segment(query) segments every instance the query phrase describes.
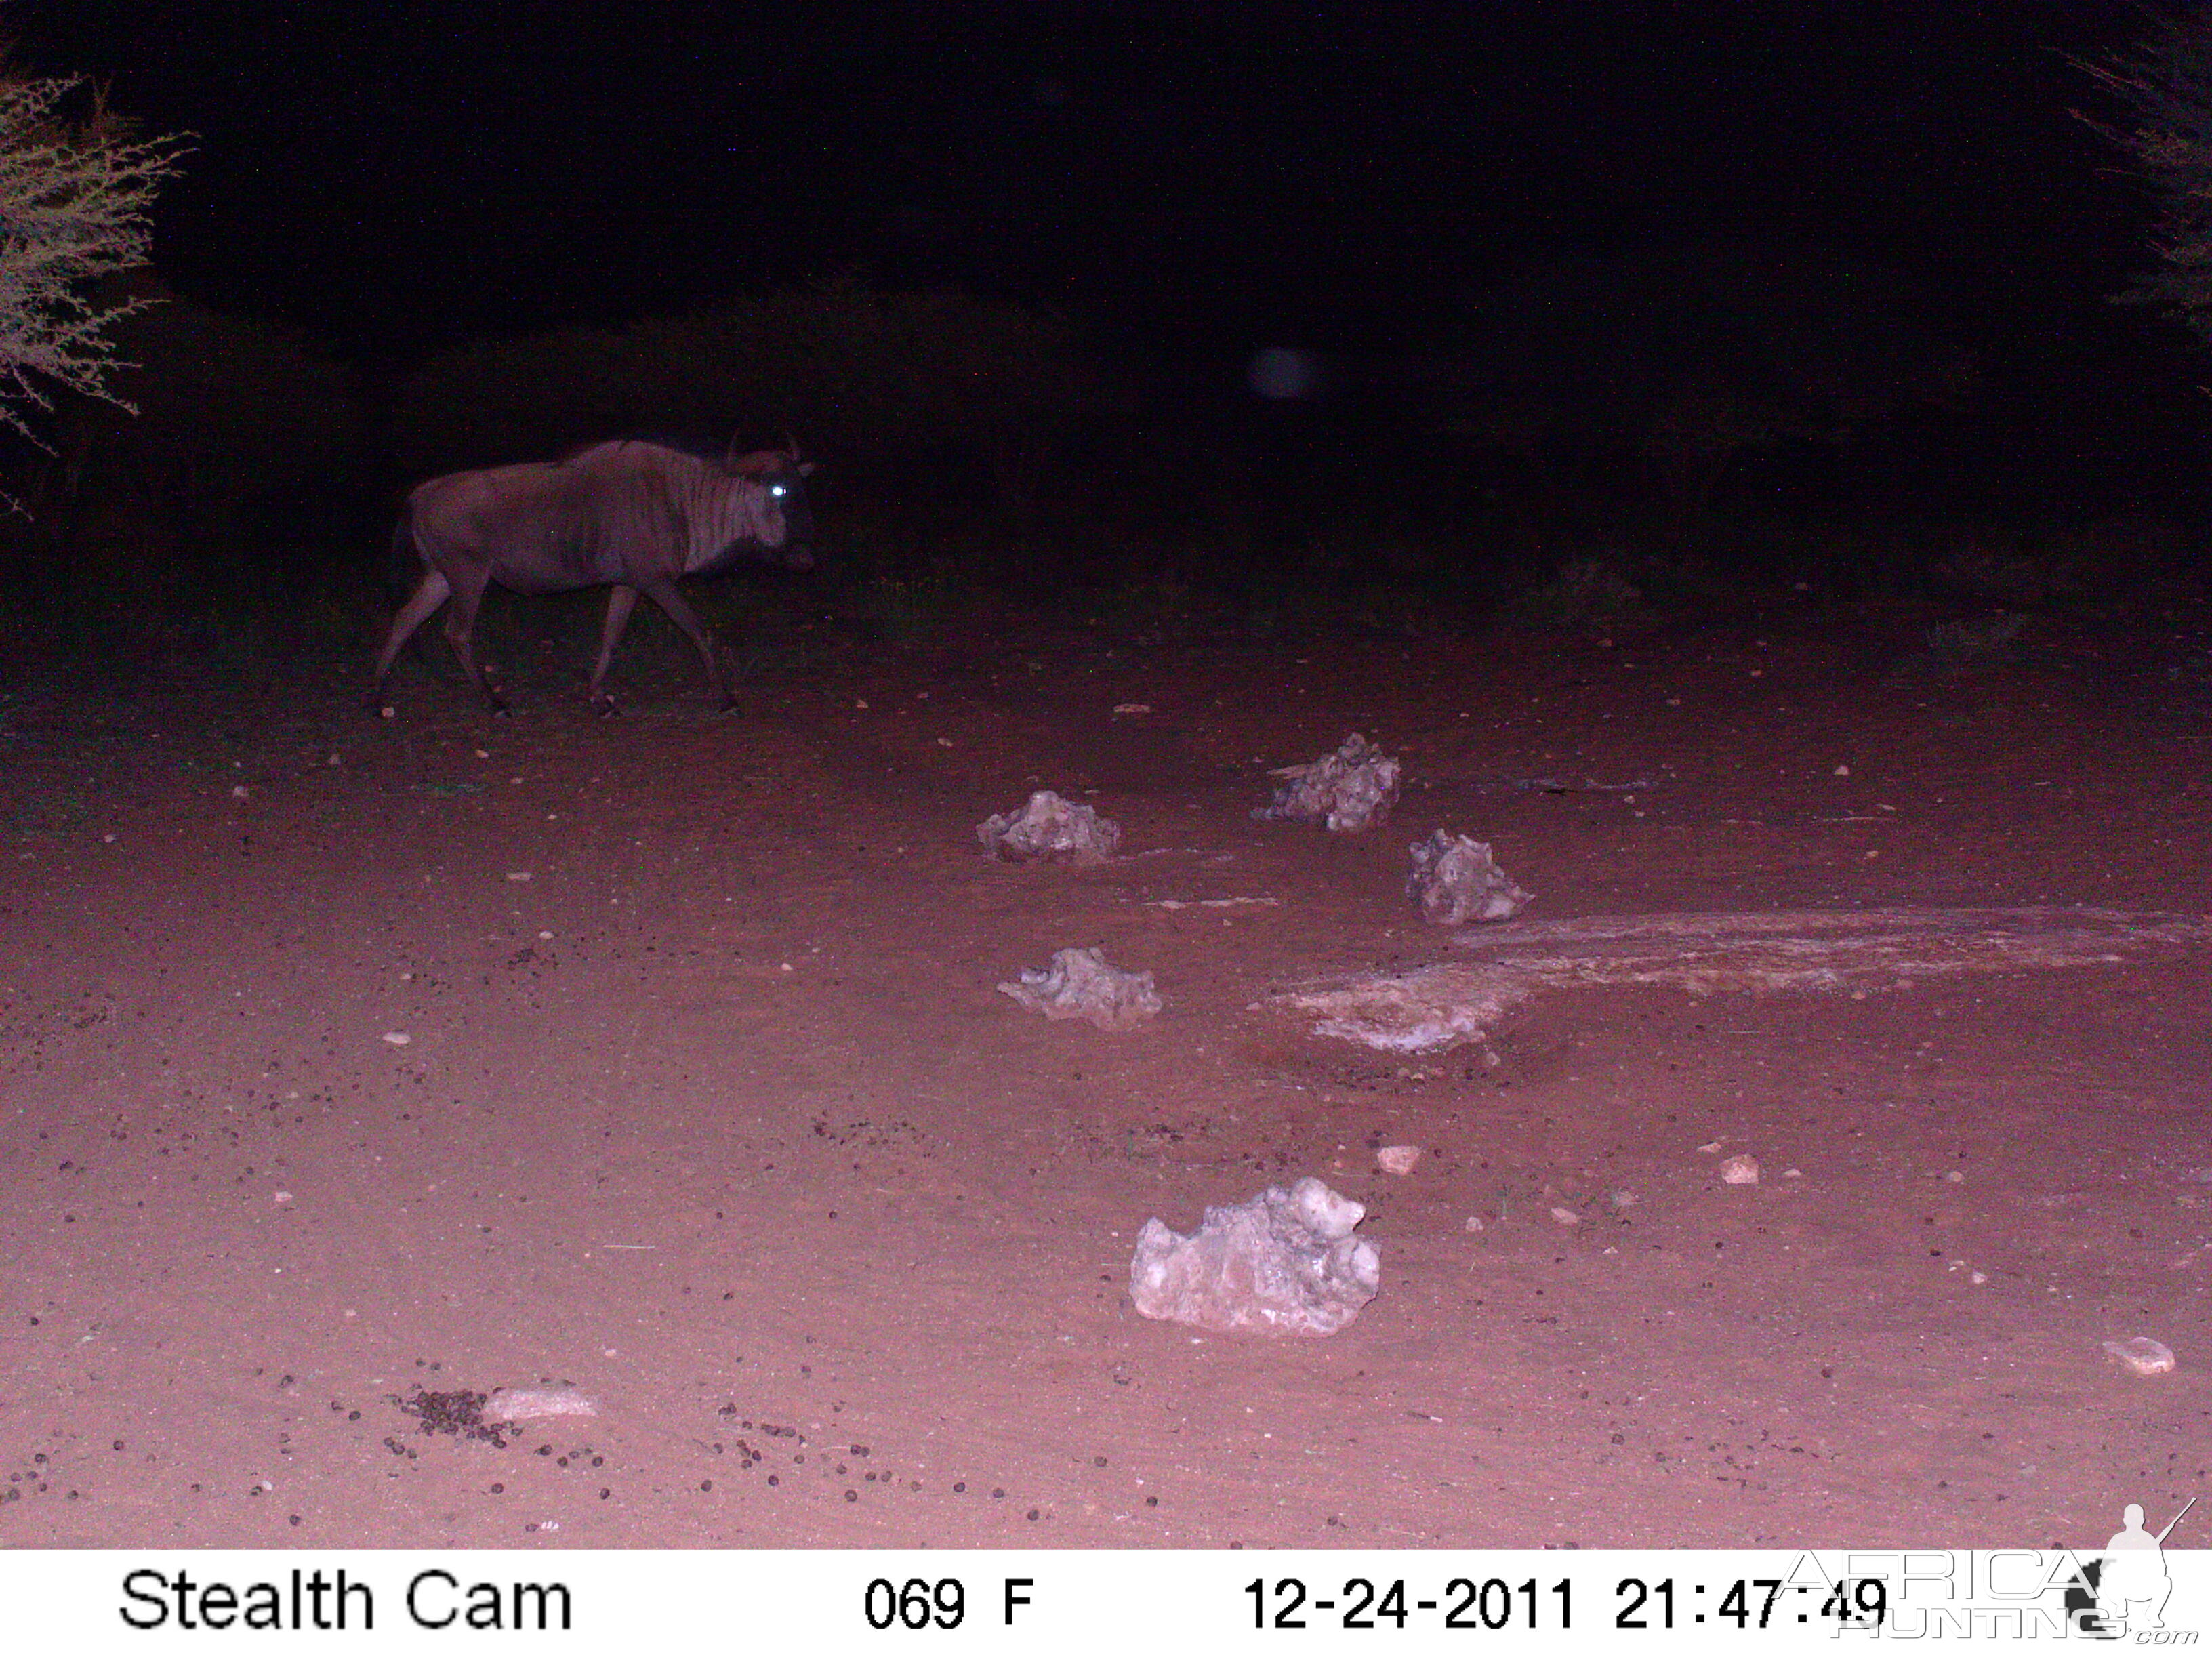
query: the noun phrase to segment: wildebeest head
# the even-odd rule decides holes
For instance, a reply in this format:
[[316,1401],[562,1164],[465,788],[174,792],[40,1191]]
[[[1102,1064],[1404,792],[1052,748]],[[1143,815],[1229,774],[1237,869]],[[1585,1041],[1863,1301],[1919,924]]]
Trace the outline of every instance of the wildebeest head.
[[768,517],[781,523],[783,533],[780,544],[781,561],[787,569],[804,570],[813,568],[814,524],[804,479],[815,470],[813,462],[802,460],[795,443],[788,442],[786,448],[738,453],[733,446],[725,462],[728,471],[763,485],[769,498]]

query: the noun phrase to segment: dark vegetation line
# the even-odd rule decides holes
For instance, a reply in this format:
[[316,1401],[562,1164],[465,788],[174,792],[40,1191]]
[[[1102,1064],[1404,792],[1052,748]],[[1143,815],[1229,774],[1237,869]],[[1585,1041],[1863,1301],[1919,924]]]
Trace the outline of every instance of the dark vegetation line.
[[[836,576],[798,592],[734,576],[701,596],[710,619],[811,612],[872,635],[923,633],[981,602],[1150,636],[1592,624],[1724,609],[1764,595],[1950,605],[2000,630],[2039,608],[2179,615],[2203,599],[2205,376],[2159,309],[2110,303],[2145,263],[2158,204],[2187,197],[2131,123],[2189,115],[2187,66],[2212,40],[2171,32],[2117,59],[2141,16],[2078,4],[1908,9],[1890,30],[1817,8],[1692,29],[1646,27],[1622,8],[1474,9],[1441,32],[1316,6],[1292,26],[1194,23],[1175,7],[1078,7],[1048,30],[1017,7],[854,27],[793,12],[767,27],[708,6],[674,46],[649,29],[515,31],[461,7],[309,28],[137,0],[137,33],[22,0],[33,52],[105,76],[158,127],[206,132],[161,209],[151,306],[118,327],[115,388],[139,413],[64,397],[46,428],[53,453],[0,441],[0,482],[30,513],[0,520],[0,619],[27,641],[180,653],[368,650],[397,603],[389,526],[411,483],[627,434],[708,448],[794,437],[822,468],[812,486]],[[486,634],[587,631],[581,605],[490,606]]]

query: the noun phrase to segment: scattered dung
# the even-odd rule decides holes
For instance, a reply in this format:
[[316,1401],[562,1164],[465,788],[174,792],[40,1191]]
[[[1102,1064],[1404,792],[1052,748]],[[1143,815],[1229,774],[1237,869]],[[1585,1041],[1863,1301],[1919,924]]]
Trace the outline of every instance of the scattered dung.
[[507,1444],[503,1431],[509,1425],[497,1418],[486,1419],[485,1407],[490,1396],[485,1392],[465,1389],[431,1391],[417,1388],[410,1396],[389,1396],[403,1413],[416,1420],[424,1434],[441,1434],[482,1441],[501,1448]]

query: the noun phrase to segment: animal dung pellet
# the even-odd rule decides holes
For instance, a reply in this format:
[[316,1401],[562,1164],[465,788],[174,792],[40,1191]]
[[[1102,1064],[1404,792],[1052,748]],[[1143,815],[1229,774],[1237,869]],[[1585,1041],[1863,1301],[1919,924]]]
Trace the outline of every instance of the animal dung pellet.
[[575,1387],[565,1386],[501,1388],[490,1394],[483,1408],[482,1416],[486,1422],[519,1422],[536,1419],[573,1416],[597,1416],[597,1404]]
[[1078,947],[1056,951],[1048,969],[1022,970],[1018,981],[1001,983],[996,988],[1022,1005],[1054,1019],[1084,1018],[1104,1030],[1124,1030],[1156,1017],[1162,1006],[1151,971],[1127,972],[1112,968],[1097,948]]
[[1470,922],[1504,921],[1518,913],[1534,896],[1520,887],[1496,865],[1491,846],[1463,835],[1453,835],[1439,828],[1426,841],[1409,848],[1413,866],[1406,890],[1429,922],[1454,927]]
[[1724,1183],[1733,1185],[1754,1185],[1759,1182],[1761,1171],[1758,1160],[1751,1155],[1739,1153],[1724,1159],[1718,1167],[1719,1177]]
[[1336,752],[1313,762],[1272,769],[1269,775],[1285,780],[1269,806],[1254,811],[1255,818],[1322,823],[1330,832],[1356,834],[1386,822],[1400,794],[1401,763],[1383,755],[1360,734],[1352,733]]
[[2177,1363],[2173,1352],[2164,1343],[2148,1337],[2137,1337],[2121,1340],[2106,1340],[2102,1345],[2103,1350],[2121,1365],[2140,1376],[2148,1376],[2173,1371]]
[[1131,1267],[1130,1295],[1140,1315],[1219,1332],[1259,1331],[1328,1336],[1352,1322],[1379,1290],[1380,1257],[1375,1244],[1353,1236],[1365,1208],[1309,1176],[1289,1189],[1272,1186],[1242,1204],[1206,1206],[1200,1228],[1189,1237],[1178,1234],[1157,1218],[1148,1219],[1139,1235]]
[[988,855],[1010,861],[1048,860],[1081,863],[1101,862],[1114,857],[1119,845],[1120,827],[1089,805],[1069,802],[1053,790],[1035,791],[1021,811],[994,815],[977,826],[977,835]]
[[1423,1154],[1423,1148],[1417,1146],[1399,1145],[1382,1147],[1376,1153],[1376,1165],[1388,1173],[1397,1176],[1409,1175],[1418,1164]]

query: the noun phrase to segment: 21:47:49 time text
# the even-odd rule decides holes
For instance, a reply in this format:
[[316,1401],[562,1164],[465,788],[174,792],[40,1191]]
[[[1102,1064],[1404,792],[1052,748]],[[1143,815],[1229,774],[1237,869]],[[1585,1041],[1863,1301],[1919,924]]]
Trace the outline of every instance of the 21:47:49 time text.
[[[1533,1577],[1516,1584],[1502,1578],[1454,1577],[1434,1596],[1410,1595],[1404,1579],[1349,1578],[1334,1595],[1312,1594],[1304,1580],[1289,1576],[1272,1582],[1256,1578],[1243,1587],[1252,1601],[1255,1628],[1297,1629],[1331,1624],[1344,1629],[1398,1628],[1436,1620],[1445,1629],[1571,1629],[1572,1584],[1566,1577],[1544,1588]],[[1664,1629],[1711,1624],[1761,1629],[1830,1620],[1843,1626],[1881,1624],[1887,1613],[1887,1586],[1878,1577],[1820,1585],[1757,1578],[1688,1586],[1679,1613],[1676,1582],[1631,1577],[1616,1584],[1614,1627],[1621,1629]]]

